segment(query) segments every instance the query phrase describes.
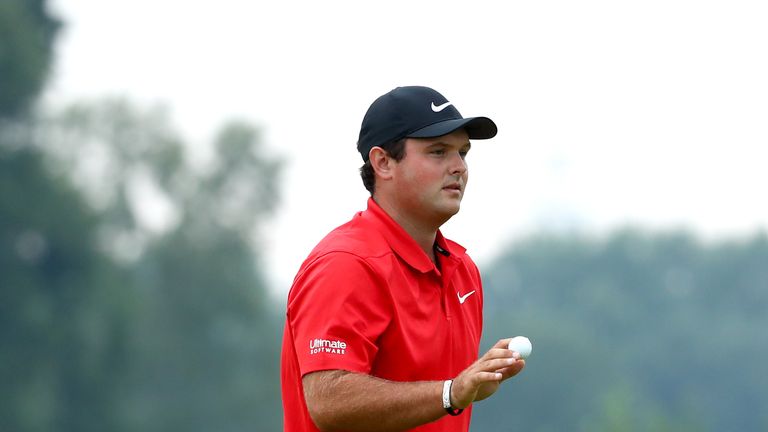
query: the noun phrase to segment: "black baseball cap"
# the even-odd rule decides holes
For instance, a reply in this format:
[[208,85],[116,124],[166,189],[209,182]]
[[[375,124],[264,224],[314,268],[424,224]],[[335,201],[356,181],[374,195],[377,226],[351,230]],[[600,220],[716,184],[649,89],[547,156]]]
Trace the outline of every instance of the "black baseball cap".
[[470,139],[489,139],[496,135],[497,127],[493,121],[486,117],[475,117],[463,118],[454,105],[438,92],[430,88],[421,86],[405,86],[396,88],[376,99],[370,106],[363,119],[357,147],[364,161],[368,161],[369,149],[405,138],[430,138],[448,134],[459,129],[465,129]]

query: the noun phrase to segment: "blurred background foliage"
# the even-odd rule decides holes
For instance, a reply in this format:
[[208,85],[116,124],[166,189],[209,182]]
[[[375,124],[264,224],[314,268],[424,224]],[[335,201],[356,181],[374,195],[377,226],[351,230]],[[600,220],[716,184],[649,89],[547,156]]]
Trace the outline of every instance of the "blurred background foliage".
[[513,333],[529,335],[535,347],[525,371],[515,385],[503,387],[501,396],[477,405],[477,430],[493,430],[493,425],[512,417],[533,430],[680,431],[768,431],[768,415],[759,407],[768,401],[768,376],[760,370],[768,360],[768,258],[768,238],[760,233],[749,239],[703,244],[690,234],[681,232],[651,233],[627,229],[601,239],[573,235],[563,236],[539,235],[514,245],[485,272],[486,302],[486,345]]
[[[265,151],[258,129],[242,121],[224,125],[214,141],[211,160],[202,166],[189,160],[188,147],[162,110],[137,108],[128,101],[111,99],[79,102],[53,113],[36,113],[33,107],[46,78],[57,21],[46,14],[43,2],[13,0],[0,4],[0,69],[2,76],[0,147],[0,383],[0,431],[57,431],[280,430],[278,360],[281,323],[262,276],[258,252],[259,227],[276,205],[281,162]],[[159,213],[165,216],[158,221],[146,215]]]
[[[186,143],[163,109],[139,107],[121,98],[78,102],[54,112],[43,112],[34,105],[46,81],[59,22],[47,13],[44,0],[5,0],[0,3],[0,395],[0,431],[280,431],[279,351],[284,299],[271,296],[265,282],[260,231],[277,205],[282,161],[266,150],[259,129],[243,121],[222,125],[207,164],[193,163]],[[475,408],[472,431],[522,430],[541,431],[755,431],[768,430],[768,377],[763,370],[768,358],[768,238],[760,232],[752,237],[704,244],[688,232],[649,232],[627,229],[600,238],[569,234],[536,235],[514,244],[484,271],[486,292],[485,349],[500,338],[523,334],[532,338],[535,347],[525,372]]]

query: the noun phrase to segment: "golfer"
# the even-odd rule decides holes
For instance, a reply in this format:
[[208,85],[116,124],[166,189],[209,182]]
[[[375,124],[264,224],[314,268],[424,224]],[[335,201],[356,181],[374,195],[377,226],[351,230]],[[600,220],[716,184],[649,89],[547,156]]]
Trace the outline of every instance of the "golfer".
[[505,348],[510,339],[500,340],[478,358],[482,327],[483,292],[479,271],[462,246],[442,236],[439,228],[459,211],[468,178],[467,155],[472,145],[469,139],[489,139],[496,135],[497,125],[487,117],[463,118],[453,103],[434,90],[426,87],[398,87],[375,100],[363,118],[357,147],[365,163],[360,170],[364,185],[371,194],[366,209],[327,235],[314,249],[300,267],[288,296],[281,362],[282,393],[285,431],[468,431],[473,403],[492,396],[504,381],[520,372],[526,364],[517,354]]

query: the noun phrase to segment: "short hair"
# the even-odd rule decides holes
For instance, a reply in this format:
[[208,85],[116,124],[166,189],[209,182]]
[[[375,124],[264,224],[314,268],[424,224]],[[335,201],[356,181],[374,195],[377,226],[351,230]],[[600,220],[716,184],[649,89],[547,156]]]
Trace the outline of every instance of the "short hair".
[[[405,155],[405,145],[406,139],[403,138],[380,146],[390,157],[399,162]],[[372,167],[370,160],[367,160],[364,165],[360,169],[360,174],[365,188],[373,195],[375,188],[375,172]]]

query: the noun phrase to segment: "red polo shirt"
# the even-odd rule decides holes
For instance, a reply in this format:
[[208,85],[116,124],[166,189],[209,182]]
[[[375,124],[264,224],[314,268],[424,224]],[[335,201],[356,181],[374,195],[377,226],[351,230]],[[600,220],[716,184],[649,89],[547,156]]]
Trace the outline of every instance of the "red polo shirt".
[[[482,327],[482,309],[483,297],[480,276],[477,268],[461,246],[445,238],[438,232],[435,253],[440,264],[438,268],[412,238],[370,198],[367,210],[356,214],[351,221],[335,229],[319,243],[304,262],[295,278],[288,297],[281,361],[281,374],[284,415],[284,430],[289,432],[318,431],[308,413],[304,398],[301,376],[314,371],[339,369],[368,374],[388,380],[402,382],[451,379],[477,359]],[[412,430],[419,431],[468,431],[472,407],[457,417],[447,416]]]

